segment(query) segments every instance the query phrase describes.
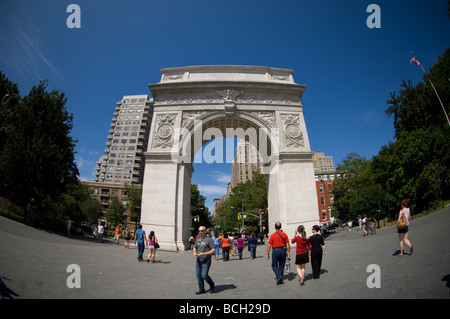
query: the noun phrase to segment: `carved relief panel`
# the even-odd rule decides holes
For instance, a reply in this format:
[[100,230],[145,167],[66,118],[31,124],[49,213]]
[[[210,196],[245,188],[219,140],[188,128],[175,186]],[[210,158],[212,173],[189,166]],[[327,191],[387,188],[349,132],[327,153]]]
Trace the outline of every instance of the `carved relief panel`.
[[283,133],[285,140],[285,146],[288,148],[296,148],[305,147],[305,142],[304,138],[303,133],[300,126],[300,115],[290,114],[288,115],[281,115],[282,123]]
[[154,148],[171,148],[173,145],[173,139],[174,125],[177,114],[165,114],[163,115],[158,115],[156,120],[157,126],[154,136],[153,145]]

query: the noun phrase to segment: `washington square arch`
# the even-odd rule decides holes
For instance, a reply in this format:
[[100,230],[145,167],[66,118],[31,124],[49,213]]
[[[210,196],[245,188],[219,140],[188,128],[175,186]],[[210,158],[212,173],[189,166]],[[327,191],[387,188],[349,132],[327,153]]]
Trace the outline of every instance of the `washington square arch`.
[[306,86],[294,83],[292,70],[266,67],[246,66],[190,66],[186,67],[161,69],[161,82],[149,85],[154,101],[153,115],[147,150],[145,154],[145,164],[141,212],[141,223],[146,232],[155,231],[162,248],[175,251],[188,249],[188,240],[190,236],[190,194],[194,155],[209,141],[220,136],[244,138],[257,147],[263,162],[262,172],[266,175],[268,198],[269,231],[273,233],[275,222],[280,221],[285,232],[291,235],[300,223],[308,227],[318,223],[318,210],[312,156],[301,103],[301,98]]

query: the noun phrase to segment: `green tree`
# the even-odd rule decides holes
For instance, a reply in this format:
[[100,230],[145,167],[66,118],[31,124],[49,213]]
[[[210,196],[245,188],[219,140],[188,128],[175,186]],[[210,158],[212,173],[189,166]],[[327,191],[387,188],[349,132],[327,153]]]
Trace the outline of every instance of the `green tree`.
[[402,200],[408,198],[412,200],[413,212],[421,212],[439,201],[450,197],[450,129],[439,101],[429,81],[431,78],[448,114],[450,99],[450,83],[448,79],[450,72],[450,49],[447,49],[439,60],[430,69],[428,77],[424,75],[423,81],[414,86],[410,81],[402,80],[400,93],[391,93],[391,99],[386,102],[390,105],[385,112],[394,118],[395,141],[383,146],[377,155],[372,159],[371,172],[374,180],[389,196],[389,210],[394,217]]
[[354,152],[347,155],[337,167],[337,172],[341,175],[333,181],[333,185],[332,192],[334,196],[334,211],[332,212],[333,216],[341,220],[354,219],[361,214],[367,213],[368,203],[361,200],[366,197],[364,193],[368,192],[367,187],[371,186],[371,180],[368,171],[370,163],[365,157],[361,156],[357,153]]
[[[2,101],[2,111],[1,130],[8,133],[3,135],[4,142],[0,155],[0,194],[15,203],[23,207],[32,201],[38,212],[44,213],[43,206],[44,201],[48,204],[51,199],[55,200],[62,194],[67,191],[67,186],[77,181],[78,171],[74,159],[74,152],[75,142],[69,134],[72,128],[73,117],[64,106],[67,100],[64,94],[54,90],[47,93],[47,82],[44,81],[32,88],[29,94],[21,99],[17,100],[17,93],[13,92],[13,100]],[[6,81],[2,73],[2,84]],[[3,117],[4,112],[9,114]]]
[[208,229],[213,225],[211,215],[210,217],[209,209],[205,206],[206,198],[205,196],[201,195],[198,189],[198,185],[194,184],[191,184],[190,209],[191,213],[190,212],[191,222],[191,234],[194,235],[200,226],[204,226]]
[[387,192],[393,196],[391,203],[391,212],[396,212],[397,208],[400,204],[401,200],[407,198],[411,199],[414,205],[415,211],[419,212],[430,207],[434,202],[448,197],[450,172],[450,138],[439,129],[430,130],[422,128],[408,133],[401,133],[398,140],[382,148],[377,156],[374,156],[372,166],[372,173],[376,182],[380,184]]
[[10,133],[11,126],[14,112],[20,99],[19,91],[17,85],[13,83],[0,71],[0,154],[2,154],[4,146]]
[[90,224],[98,222],[98,220],[102,215],[103,207],[101,203],[99,201],[90,197],[80,203],[80,208],[85,221],[89,222]]
[[126,190],[127,194],[128,203],[127,206],[129,215],[131,220],[135,222],[135,226],[137,230],[137,225],[140,220],[141,214],[142,189],[142,185],[125,185]]
[[[266,179],[264,175],[257,171],[253,172],[253,178],[245,183],[240,183],[232,189],[232,193],[228,199],[223,202],[216,210],[215,224],[221,226],[221,229],[228,231],[234,231],[242,227],[242,220],[238,220],[238,215],[244,208],[244,212],[259,216],[260,214],[260,209],[267,209],[267,194]],[[259,230],[259,218],[248,214],[244,221],[247,231],[255,231]]]
[[124,218],[123,214],[125,213],[125,207],[120,202],[118,197],[116,196],[112,196],[110,205],[109,206],[107,210],[106,209],[105,217],[109,223],[114,225],[118,225],[122,223]]
[[[400,93],[392,92],[391,97],[387,102],[390,106],[385,111],[388,116],[393,116],[394,120],[395,138],[400,138],[401,133],[408,133],[418,129],[425,129],[425,130],[438,128],[447,130],[449,126],[439,101],[427,77],[424,74],[423,78],[424,82],[419,82],[415,87],[410,81],[402,80]],[[450,72],[450,49],[447,49],[437,62],[430,69],[427,76],[432,80],[439,95],[446,109],[447,114],[449,113],[450,97],[450,83],[448,80]],[[421,72],[419,68],[418,72]]]

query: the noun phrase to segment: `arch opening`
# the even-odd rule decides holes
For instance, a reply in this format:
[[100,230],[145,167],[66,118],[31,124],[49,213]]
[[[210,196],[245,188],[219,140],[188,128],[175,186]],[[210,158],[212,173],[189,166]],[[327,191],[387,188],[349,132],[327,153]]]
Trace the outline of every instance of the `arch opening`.
[[[179,144],[175,144],[172,153],[172,159],[178,163],[227,163],[231,164],[235,160],[234,155],[236,146],[234,142],[234,138],[238,138],[238,140],[248,142],[250,146],[256,149],[258,157],[262,164],[261,171],[264,174],[270,173],[275,165],[278,153],[278,129],[268,127],[252,116],[243,114],[230,116],[224,116],[223,113],[213,113],[197,120],[188,127],[181,129],[179,137]],[[223,147],[223,141],[227,141],[225,147]],[[221,137],[225,139],[218,139]]]

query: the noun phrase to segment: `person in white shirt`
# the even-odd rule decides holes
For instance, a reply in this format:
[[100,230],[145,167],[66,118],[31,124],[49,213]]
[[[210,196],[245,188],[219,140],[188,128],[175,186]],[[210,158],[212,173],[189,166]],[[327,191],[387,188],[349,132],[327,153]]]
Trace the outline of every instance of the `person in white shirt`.
[[98,240],[101,242],[103,242],[103,239],[104,227],[100,222],[98,225]]

